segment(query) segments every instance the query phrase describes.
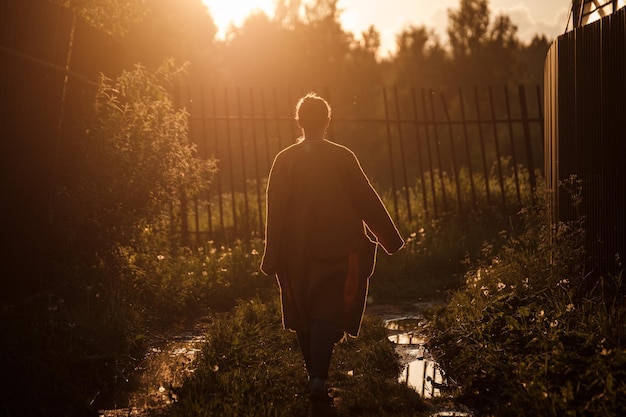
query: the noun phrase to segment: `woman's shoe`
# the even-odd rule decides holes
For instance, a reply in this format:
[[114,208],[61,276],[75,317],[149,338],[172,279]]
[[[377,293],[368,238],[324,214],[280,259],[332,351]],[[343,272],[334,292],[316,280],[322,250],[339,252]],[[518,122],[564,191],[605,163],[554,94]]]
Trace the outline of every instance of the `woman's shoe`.
[[318,377],[313,377],[310,382],[310,397],[313,402],[329,402],[333,399],[329,396],[326,384],[326,380]]

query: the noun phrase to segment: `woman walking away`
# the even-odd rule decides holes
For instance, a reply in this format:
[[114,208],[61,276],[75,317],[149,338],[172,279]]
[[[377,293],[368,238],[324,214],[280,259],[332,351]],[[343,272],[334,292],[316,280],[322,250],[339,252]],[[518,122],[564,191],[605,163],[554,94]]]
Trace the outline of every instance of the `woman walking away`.
[[[365,306],[369,278],[373,271],[378,243],[390,255],[403,247],[404,242],[382,202],[363,171],[354,153],[347,148],[326,139],[325,132],[331,120],[331,108],[324,99],[311,92],[297,102],[296,120],[304,135],[294,144],[277,154],[271,169],[267,190],[267,207],[265,249],[260,269],[267,275],[277,274],[281,295],[284,328],[295,331],[309,376],[311,399],[316,402],[330,400],[326,385],[334,345],[347,334],[353,337],[358,335]],[[374,243],[367,237],[365,225],[378,240]]]

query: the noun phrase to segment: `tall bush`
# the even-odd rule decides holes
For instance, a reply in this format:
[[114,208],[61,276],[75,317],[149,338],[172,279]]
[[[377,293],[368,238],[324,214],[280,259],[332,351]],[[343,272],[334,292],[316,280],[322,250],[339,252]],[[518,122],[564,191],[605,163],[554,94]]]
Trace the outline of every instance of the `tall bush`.
[[[483,415],[552,416],[605,416],[622,415],[626,410],[626,354],[624,347],[626,304],[622,275],[602,278],[590,292],[585,284],[584,219],[553,225],[551,234],[544,210],[535,208],[522,212],[525,228],[521,234],[508,236],[507,243],[498,252],[489,252],[466,276],[465,285],[453,294],[448,305],[435,315],[431,347],[453,380],[457,380],[460,399]],[[581,185],[572,177],[567,184],[572,191]]]
[[49,253],[34,253],[33,256],[46,256],[50,261],[41,282],[40,292],[2,306],[3,342],[0,358],[3,372],[14,380],[0,401],[0,408],[9,415],[86,415],[112,390],[124,369],[158,307],[148,304],[153,298],[144,294],[164,291],[154,287],[156,281],[137,279],[143,275],[134,259],[149,232],[154,244],[160,243],[168,249],[171,245],[168,223],[170,210],[184,195],[208,186],[215,162],[198,159],[193,145],[188,140],[186,111],[175,107],[169,92],[172,84],[184,71],[168,62],[152,73],[140,67],[125,72],[116,80],[102,78],[93,103],[94,107],[82,133],[70,139],[71,155],[62,155],[59,161],[59,176],[48,243]]

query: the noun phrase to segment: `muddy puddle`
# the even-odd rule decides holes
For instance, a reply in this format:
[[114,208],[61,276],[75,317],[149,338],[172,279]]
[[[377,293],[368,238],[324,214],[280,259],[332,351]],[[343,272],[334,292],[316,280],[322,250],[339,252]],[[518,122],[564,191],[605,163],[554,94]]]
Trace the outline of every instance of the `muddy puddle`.
[[[415,304],[413,309],[405,309],[391,312],[379,311],[378,314],[383,320],[388,333],[388,339],[394,344],[402,366],[398,381],[412,388],[424,398],[431,398],[440,397],[454,388],[455,383],[446,376],[444,371],[429,352],[426,347],[428,339],[425,329],[428,323],[424,316],[420,312],[427,308],[434,307],[431,303]],[[440,410],[431,412],[430,417],[471,417],[473,413],[456,409]]]
[[165,408],[177,399],[172,388],[180,387],[187,376],[195,371],[195,361],[200,352],[205,339],[203,327],[199,325],[195,328],[184,331],[170,340],[156,339],[153,345],[139,362],[127,380],[131,392],[122,399],[119,404],[110,404],[104,409],[99,410],[99,416],[106,417],[149,416],[151,411]]
[[448,388],[448,382],[442,370],[429,353],[425,347],[427,340],[425,336],[421,331],[425,323],[424,318],[417,315],[392,318],[385,321],[385,325],[389,332],[388,339],[396,345],[396,350],[400,357],[403,369],[399,377],[399,381],[408,385],[425,398],[430,398],[441,395],[442,391]]

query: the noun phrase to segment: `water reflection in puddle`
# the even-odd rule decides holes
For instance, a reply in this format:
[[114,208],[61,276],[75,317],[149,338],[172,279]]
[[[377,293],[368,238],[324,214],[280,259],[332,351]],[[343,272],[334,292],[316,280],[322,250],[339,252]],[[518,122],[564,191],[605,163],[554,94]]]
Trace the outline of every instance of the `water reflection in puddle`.
[[200,352],[202,344],[206,341],[201,329],[181,334],[169,341],[164,341],[157,347],[152,347],[136,367],[132,379],[133,389],[128,398],[124,398],[119,401],[123,404],[117,404],[113,407],[99,410],[99,417],[112,417],[127,416],[146,417],[156,410],[159,410],[175,401],[175,395],[172,389],[181,386],[186,376],[195,371],[195,361]]
[[441,391],[447,387],[447,382],[442,370],[425,348],[426,340],[425,336],[419,333],[424,324],[424,318],[419,316],[408,316],[386,320],[385,325],[389,333],[388,339],[395,344],[402,363],[404,367],[399,377],[399,381],[408,385],[425,398],[435,397],[441,395]]

